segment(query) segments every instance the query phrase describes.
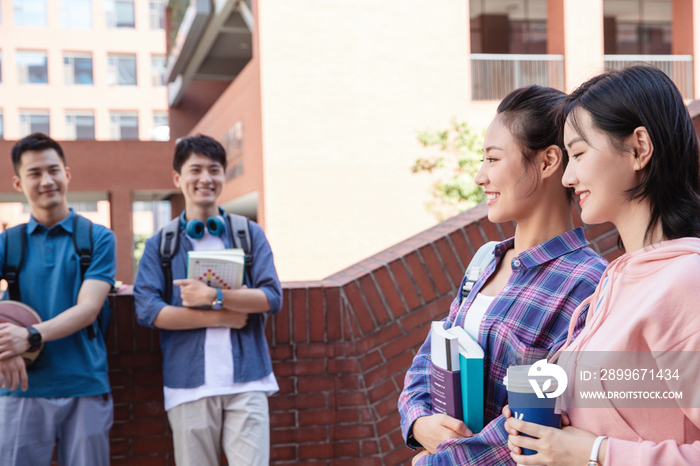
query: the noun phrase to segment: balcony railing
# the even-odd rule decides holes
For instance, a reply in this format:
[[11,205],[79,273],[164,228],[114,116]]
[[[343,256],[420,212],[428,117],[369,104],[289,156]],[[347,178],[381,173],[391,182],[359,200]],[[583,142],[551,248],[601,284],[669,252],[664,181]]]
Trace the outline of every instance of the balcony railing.
[[521,54],[471,54],[472,100],[500,100],[513,90],[527,85],[536,84],[564,90],[564,59],[561,55]]
[[694,98],[693,85],[693,59],[692,55],[604,55],[604,64],[606,69],[622,69],[637,64],[649,64],[658,68],[670,77],[676,85],[684,99],[688,100]]

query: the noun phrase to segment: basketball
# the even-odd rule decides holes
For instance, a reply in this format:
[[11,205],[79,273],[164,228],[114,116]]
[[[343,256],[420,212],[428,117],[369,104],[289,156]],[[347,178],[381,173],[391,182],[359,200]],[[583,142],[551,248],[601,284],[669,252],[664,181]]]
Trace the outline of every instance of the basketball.
[[[26,328],[32,325],[42,322],[40,316],[30,307],[23,303],[15,301],[0,301],[0,323],[9,323]],[[41,347],[33,351],[27,351],[22,356],[28,366],[38,357],[44,345],[42,341]]]

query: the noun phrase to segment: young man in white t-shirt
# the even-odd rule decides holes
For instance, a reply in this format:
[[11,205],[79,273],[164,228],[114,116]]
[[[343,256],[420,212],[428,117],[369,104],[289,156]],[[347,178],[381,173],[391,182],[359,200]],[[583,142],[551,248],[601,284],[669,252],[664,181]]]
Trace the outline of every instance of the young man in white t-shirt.
[[[264,333],[267,316],[279,312],[281,305],[281,287],[274,265],[271,249],[262,229],[255,222],[249,222],[252,260],[242,289],[218,290],[196,280],[186,279],[187,252],[194,250],[220,250],[234,247],[231,224],[215,202],[225,183],[226,156],[222,145],[208,136],[199,135],[180,140],[175,149],[173,180],[185,197],[186,210],[181,214],[177,250],[170,262],[174,286],[168,296],[160,253],[161,231],[147,241],[134,289],[136,311],[139,324],[160,329],[163,364],[165,409],[172,429],[176,463],[181,466],[218,465],[221,447],[231,465],[269,465],[269,417],[267,397],[278,390]],[[210,230],[206,225],[212,222],[224,228]]]

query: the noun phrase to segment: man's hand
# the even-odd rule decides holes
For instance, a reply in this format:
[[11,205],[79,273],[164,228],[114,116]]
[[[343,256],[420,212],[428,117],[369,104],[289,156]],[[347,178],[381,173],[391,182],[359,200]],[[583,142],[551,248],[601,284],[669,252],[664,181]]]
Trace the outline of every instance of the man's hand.
[[180,292],[183,306],[189,308],[193,308],[205,306],[209,306],[216,300],[217,294],[216,289],[208,286],[204,283],[198,280],[192,279],[178,279],[173,281],[173,284],[180,287]]
[[6,360],[0,360],[0,378],[2,382],[1,388],[8,388],[14,392],[20,385],[23,392],[28,389],[28,378],[26,370],[26,364],[21,356],[15,356]]
[[222,310],[222,326],[234,329],[241,329],[245,327],[247,323],[248,318],[248,314],[240,312],[229,310]]
[[463,422],[444,414],[433,414],[435,415],[419,417],[414,423],[412,431],[415,439],[431,454],[435,454],[439,444],[448,439],[455,438],[464,438],[472,436],[472,433]]
[[0,360],[5,360],[20,355],[28,350],[30,346],[28,339],[29,335],[29,331],[23,327],[8,323],[0,324]]

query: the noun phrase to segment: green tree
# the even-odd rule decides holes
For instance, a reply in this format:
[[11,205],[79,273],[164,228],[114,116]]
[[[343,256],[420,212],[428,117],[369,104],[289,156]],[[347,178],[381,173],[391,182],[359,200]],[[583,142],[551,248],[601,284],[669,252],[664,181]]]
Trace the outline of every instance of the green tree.
[[135,261],[134,274],[138,271],[139,264],[145,249],[145,243],[149,236],[150,235],[139,234],[141,235],[133,235],[134,246],[133,255]]
[[438,147],[439,153],[433,157],[417,159],[412,167],[412,173],[429,172],[446,173],[446,178],[436,181],[431,189],[434,200],[427,203],[426,208],[441,221],[475,206],[486,199],[483,190],[473,181],[481,164],[484,131],[478,131],[472,128],[465,122],[453,118],[449,128],[441,131],[425,130],[418,135],[419,142],[426,148]]

